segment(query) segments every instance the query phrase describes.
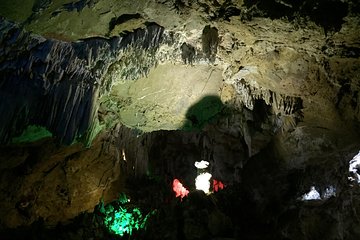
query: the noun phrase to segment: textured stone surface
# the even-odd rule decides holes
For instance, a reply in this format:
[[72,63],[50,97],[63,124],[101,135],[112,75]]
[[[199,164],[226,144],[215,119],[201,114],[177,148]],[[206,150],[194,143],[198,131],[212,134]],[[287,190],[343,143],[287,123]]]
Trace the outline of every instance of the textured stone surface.
[[[91,139],[93,130],[96,126],[97,116],[98,98],[102,92],[107,92],[109,87],[113,84],[113,79],[104,79],[104,75],[112,63],[116,61],[121,55],[125,55],[132,51],[130,48],[137,49],[146,49],[155,48],[161,40],[162,28],[158,26],[150,26],[145,30],[141,30],[123,37],[119,37],[110,41],[103,39],[89,39],[81,42],[71,43],[54,40],[48,40],[42,37],[25,32],[17,26],[2,19],[1,26],[1,78],[1,104],[0,111],[2,116],[1,120],[0,141],[5,144],[13,137],[20,134],[27,125],[40,125],[47,128],[62,142],[69,144],[77,138],[82,138],[86,141]],[[148,70],[149,66],[153,65],[155,61],[149,61],[148,66],[144,66],[138,56],[135,62],[119,68],[123,76],[143,76]]]
[[[12,227],[29,225],[43,218],[46,226],[69,220],[85,211],[91,211],[103,195],[108,202],[122,191],[129,193],[135,202],[158,207],[160,212],[143,239],[156,239],[158,233],[168,239],[191,239],[225,237],[240,239],[359,239],[359,186],[348,180],[348,163],[359,150],[360,31],[359,2],[350,0],[275,1],[191,1],[118,1],[112,0],[48,1],[36,0],[10,11],[12,6],[19,6],[20,0],[0,2],[0,27],[0,142],[9,145],[1,147],[0,172],[1,179],[0,212],[1,226]],[[227,188],[219,194],[207,196],[194,192],[183,204],[170,202],[160,183],[142,184],[142,178],[158,179],[169,184],[174,177],[179,178],[193,192],[196,173],[194,161],[208,160],[213,177],[224,182]],[[27,144],[8,144],[30,125],[38,125],[50,131],[54,137]],[[337,189],[335,196],[317,201],[304,202],[300,199],[313,185],[323,197],[329,185]],[[63,238],[72,239],[97,236],[80,227],[81,232]],[[75,141],[89,142],[98,133],[98,137],[87,148]],[[13,20],[21,24],[17,25],[8,21]],[[70,146],[58,145],[75,142]]]

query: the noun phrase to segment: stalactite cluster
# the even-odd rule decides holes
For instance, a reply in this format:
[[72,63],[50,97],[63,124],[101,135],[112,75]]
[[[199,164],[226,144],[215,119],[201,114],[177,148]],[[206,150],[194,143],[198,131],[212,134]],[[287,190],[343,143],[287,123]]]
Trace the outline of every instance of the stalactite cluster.
[[0,32],[1,36],[0,49],[1,53],[1,97],[0,112],[2,116],[0,124],[0,142],[5,143],[10,141],[12,137],[19,135],[27,125],[37,125],[45,127],[57,137],[60,142],[69,144],[77,138],[82,138],[84,142],[89,143],[97,116],[97,100],[100,95],[106,93],[117,80],[111,76],[115,74],[110,66],[116,64],[122,73],[117,77],[123,80],[134,79],[146,74],[153,65],[157,64],[153,54],[162,40],[163,28],[157,25],[151,25],[144,29],[140,29],[130,34],[108,40],[100,38],[88,39],[72,43],[49,39],[28,33],[15,24],[2,19]]

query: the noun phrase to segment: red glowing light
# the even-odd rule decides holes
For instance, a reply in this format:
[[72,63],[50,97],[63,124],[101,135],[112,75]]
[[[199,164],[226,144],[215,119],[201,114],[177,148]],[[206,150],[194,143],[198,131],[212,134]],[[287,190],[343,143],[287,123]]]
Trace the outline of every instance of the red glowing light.
[[173,190],[176,194],[176,197],[181,197],[181,199],[186,196],[188,195],[189,191],[184,187],[183,186],[181,182],[177,179],[174,179],[173,182]]
[[224,188],[224,184],[220,181],[213,179],[213,191],[216,192],[219,190],[222,190]]

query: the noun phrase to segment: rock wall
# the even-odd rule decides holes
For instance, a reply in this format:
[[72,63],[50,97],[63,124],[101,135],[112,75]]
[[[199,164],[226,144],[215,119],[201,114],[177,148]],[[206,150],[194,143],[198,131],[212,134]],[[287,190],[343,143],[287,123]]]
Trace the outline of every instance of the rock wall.
[[[0,194],[0,225],[6,228],[25,226],[43,220],[46,226],[69,221],[83,212],[91,212],[102,197],[107,201],[114,200],[119,192],[126,192],[136,201],[163,208],[152,229],[182,239],[221,237],[275,239],[358,239],[359,186],[349,180],[349,162],[360,149],[359,124],[360,29],[359,4],[355,1],[306,1],[294,3],[289,1],[161,1],[94,1],[68,2],[36,1],[26,17],[21,17],[21,26],[0,17],[0,129]],[[212,178],[224,181],[227,190],[211,198],[197,193],[178,209],[169,203],[167,195],[173,178],[178,178],[193,192],[196,173],[194,161],[209,160]],[[39,125],[49,130],[55,136],[30,143],[15,143],[11,141],[30,125]],[[313,187],[322,198],[315,201],[303,201],[302,197]],[[168,229],[158,228],[166,219],[179,225]],[[147,187],[145,179],[152,179],[155,184]],[[228,226],[221,226],[215,219],[222,219]],[[330,188],[336,192],[324,198]],[[16,13],[7,16],[19,20]],[[32,34],[26,30],[32,30],[41,35]],[[7,7],[8,0],[0,3]],[[220,235],[222,230],[231,234]]]
[[[124,37],[119,37],[109,40],[98,38],[72,43],[48,39],[27,33],[16,25],[1,18],[1,70],[1,104],[0,111],[2,116],[1,120],[0,143],[8,143],[11,138],[21,133],[27,125],[39,125],[45,127],[57,137],[60,142],[69,144],[76,139],[83,138],[84,142],[91,143],[96,126],[98,102],[100,95],[107,92],[115,80],[111,79],[104,79],[104,75],[108,72],[113,75],[111,65],[121,58],[125,65],[119,65],[117,70],[121,72],[121,77],[128,77],[132,78],[146,74],[150,67],[154,65],[156,61],[145,57],[142,61],[140,60],[144,53],[133,53],[137,51],[155,49],[161,41],[163,29],[156,25],[151,25],[146,29],[137,31]],[[133,56],[131,63],[123,59],[126,55]],[[143,65],[146,58],[147,66]]]

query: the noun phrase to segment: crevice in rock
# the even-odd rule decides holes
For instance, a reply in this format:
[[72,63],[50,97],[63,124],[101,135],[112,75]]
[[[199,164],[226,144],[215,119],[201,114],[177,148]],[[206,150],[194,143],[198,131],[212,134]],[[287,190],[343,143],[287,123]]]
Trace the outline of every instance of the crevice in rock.
[[218,29],[215,27],[211,27],[210,25],[206,25],[208,26],[205,26],[202,32],[202,50],[205,55],[206,58],[213,62],[215,59],[217,53],[217,49],[219,41]]
[[76,10],[78,12],[82,11],[86,6],[90,6],[94,3],[91,3],[97,0],[78,0],[78,1],[65,4],[63,4],[63,6],[64,10],[69,12],[72,11]]
[[192,45],[185,43],[183,43],[180,48],[181,48],[181,55],[182,59],[185,64],[190,64],[191,66],[193,62],[196,55],[196,53],[195,49]]
[[311,1],[295,1],[297,2],[289,1],[282,1],[274,0],[270,1],[264,0],[259,0],[255,1],[245,0],[243,5],[246,7],[245,14],[251,16],[243,16],[243,18],[251,19],[252,16],[257,17],[269,17],[273,19],[279,19],[285,17],[291,21],[295,19],[299,16],[306,18],[308,18],[323,28],[326,36],[330,32],[336,32],[340,30],[343,23],[343,18],[348,15],[349,11],[349,1],[332,0],[330,1],[324,0],[315,2]]
[[116,18],[117,17],[112,18],[110,22],[109,23],[109,32],[110,32],[114,29],[116,25],[119,25],[124,23],[130,20],[136,19],[140,19],[143,17],[138,13],[134,13],[136,14],[123,14],[120,16]]

